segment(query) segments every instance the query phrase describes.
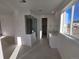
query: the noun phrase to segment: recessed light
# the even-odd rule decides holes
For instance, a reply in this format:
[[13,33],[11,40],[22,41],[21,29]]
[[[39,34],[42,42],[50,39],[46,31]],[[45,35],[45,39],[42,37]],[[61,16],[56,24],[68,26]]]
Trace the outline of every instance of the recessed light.
[[28,1],[24,0],[21,0],[22,3],[26,3]]
[[53,14],[56,12],[52,11],[52,15]]
[[40,12],[42,12],[42,9],[37,10]]

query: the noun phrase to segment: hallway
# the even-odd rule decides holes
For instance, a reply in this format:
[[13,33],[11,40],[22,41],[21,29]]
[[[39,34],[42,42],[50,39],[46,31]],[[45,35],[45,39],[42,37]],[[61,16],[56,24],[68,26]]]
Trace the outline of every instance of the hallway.
[[[52,48],[54,49],[50,48],[49,47],[47,39],[44,39],[42,40],[37,44],[31,48],[29,48],[25,46],[23,47],[22,45],[22,49],[20,49],[17,59],[61,59],[61,58],[58,51],[56,50],[58,49]],[[24,53],[24,51],[25,51],[25,52]]]
[[79,0],[0,0],[0,59],[79,59],[79,27]]

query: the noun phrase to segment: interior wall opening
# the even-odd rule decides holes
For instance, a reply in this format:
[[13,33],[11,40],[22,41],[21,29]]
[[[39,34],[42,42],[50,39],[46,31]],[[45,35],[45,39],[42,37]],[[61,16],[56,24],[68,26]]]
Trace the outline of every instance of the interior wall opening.
[[42,18],[42,38],[47,38],[47,18]]

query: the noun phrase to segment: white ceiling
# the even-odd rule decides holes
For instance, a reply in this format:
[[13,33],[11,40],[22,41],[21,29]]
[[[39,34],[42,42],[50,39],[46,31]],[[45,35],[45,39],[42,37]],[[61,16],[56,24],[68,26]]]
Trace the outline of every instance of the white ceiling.
[[[0,4],[3,2],[4,2],[4,4],[8,6],[9,7],[11,8],[9,9],[16,9],[26,11],[28,9],[30,9],[31,12],[38,14],[51,14],[54,9],[64,1],[62,0],[27,0],[27,3],[21,3],[21,0],[2,0],[2,2]],[[6,8],[6,6],[4,7],[7,9],[9,8]],[[1,8],[0,7],[0,9],[1,9]]]
[[[61,5],[59,4],[63,2],[63,0],[30,0],[31,2],[31,10],[36,13],[41,14],[41,13],[45,14],[49,14],[52,13],[53,10],[59,5]],[[41,10],[41,11],[40,12],[40,10]]]
[[11,5],[6,4],[3,0],[0,0],[0,14],[11,13],[12,13],[13,9],[9,6]]

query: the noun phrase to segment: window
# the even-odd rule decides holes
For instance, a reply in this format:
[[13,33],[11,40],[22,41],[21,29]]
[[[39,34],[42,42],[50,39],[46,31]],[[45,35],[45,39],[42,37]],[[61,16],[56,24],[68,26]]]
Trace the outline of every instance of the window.
[[79,36],[79,2],[78,2],[73,6],[75,6],[74,10],[73,23],[73,35],[75,36]]
[[79,36],[79,1],[75,3],[75,4],[71,6],[66,8],[64,12],[62,12],[61,17],[61,23],[60,32],[66,34],[71,35],[77,37]]
[[67,34],[71,33],[70,32],[70,28],[71,20],[71,14],[72,8],[69,8],[65,10],[64,15],[64,21],[63,32]]

